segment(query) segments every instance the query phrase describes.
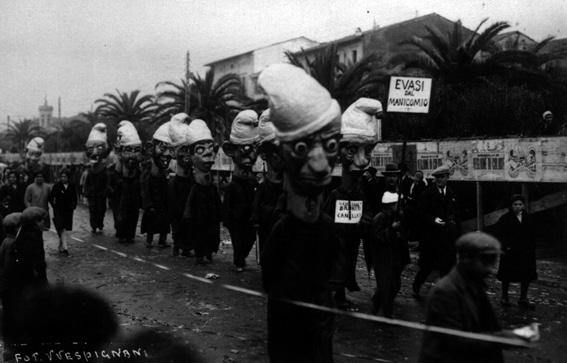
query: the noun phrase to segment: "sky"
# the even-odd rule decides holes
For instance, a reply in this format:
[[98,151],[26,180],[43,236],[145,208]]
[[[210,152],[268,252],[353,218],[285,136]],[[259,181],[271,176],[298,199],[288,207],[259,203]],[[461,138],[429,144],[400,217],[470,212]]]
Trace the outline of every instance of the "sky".
[[460,19],[467,28],[474,28],[485,17],[490,21],[508,21],[513,29],[521,31],[538,41],[551,34],[559,38],[567,37],[567,0],[435,0],[374,1],[358,0],[105,0],[1,0],[0,8],[0,123],[5,123],[9,115],[14,120],[36,116],[45,96],[57,113],[57,99],[61,96],[63,118],[91,110],[96,99],[117,90],[129,92],[136,89],[152,94],[158,81],[177,81],[185,76],[185,51],[191,51],[192,71],[204,74],[206,63],[294,37],[305,36],[317,41],[327,41],[352,34],[358,26],[363,30],[370,29],[374,23],[384,26],[435,12],[453,21]]

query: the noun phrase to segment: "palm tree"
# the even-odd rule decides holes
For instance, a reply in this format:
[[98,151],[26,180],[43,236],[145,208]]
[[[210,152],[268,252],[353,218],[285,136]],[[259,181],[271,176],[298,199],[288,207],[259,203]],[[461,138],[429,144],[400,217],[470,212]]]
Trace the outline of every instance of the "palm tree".
[[16,123],[12,123],[9,127],[6,133],[6,137],[12,141],[16,146],[19,151],[23,151],[30,140],[35,137],[40,136],[44,136],[45,133],[43,129],[41,129],[37,123],[32,120],[28,119],[24,119],[24,120]]
[[[99,116],[96,112],[90,111],[87,112],[81,112],[79,115],[83,117],[88,121],[91,126],[94,126],[96,123],[101,122]],[[73,119],[72,123],[74,121]]]
[[140,95],[140,90],[134,90],[129,93],[117,91],[117,95],[105,93],[103,98],[95,100],[95,104],[99,104],[95,110],[95,114],[101,116],[111,131],[115,129],[117,124],[121,120],[128,120],[137,126],[142,138],[146,138],[150,132],[150,128],[155,114],[155,106],[153,95]]
[[380,99],[385,98],[385,86],[387,82],[388,75],[385,69],[386,65],[382,57],[375,53],[372,53],[354,64],[351,63],[347,64],[339,62],[337,55],[337,44],[331,43],[317,52],[311,61],[303,49],[300,54],[287,51],[285,54],[288,60],[291,64],[302,68],[330,92],[331,96],[338,101],[342,109],[345,109],[360,97],[370,97]]
[[[241,78],[235,74],[226,74],[214,83],[214,70],[210,69],[206,73],[204,78],[197,74],[191,76],[190,91],[190,117],[203,119],[211,130],[216,141],[220,142],[228,137],[230,129],[230,123],[238,111],[242,110],[245,102],[249,101],[244,94]],[[168,120],[172,114],[185,110],[185,90],[187,89],[185,81],[181,80],[179,84],[172,82],[159,82],[155,88],[167,87],[157,92],[158,104],[156,111],[158,122],[162,123]]]
[[493,38],[509,26],[507,22],[497,22],[488,26],[481,33],[477,33],[488,19],[483,19],[472,33],[463,27],[460,20],[455,23],[452,30],[446,34],[442,34],[438,29],[426,26],[426,30],[429,34],[423,37],[414,37],[399,44],[417,47],[418,52],[400,55],[401,59],[394,57],[395,60],[402,60],[406,68],[417,68],[446,83],[458,83],[471,80],[484,75],[493,74],[495,70],[495,64],[491,60],[491,54],[497,50]]

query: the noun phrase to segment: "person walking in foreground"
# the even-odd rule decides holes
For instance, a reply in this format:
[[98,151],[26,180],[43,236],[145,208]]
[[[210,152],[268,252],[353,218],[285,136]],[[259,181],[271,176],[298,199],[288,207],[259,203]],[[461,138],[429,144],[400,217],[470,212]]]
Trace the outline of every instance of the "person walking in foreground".
[[50,187],[44,181],[44,177],[42,172],[37,172],[34,176],[34,183],[30,184],[26,189],[24,196],[24,203],[26,208],[33,207],[37,207],[42,208],[45,212],[45,220],[43,225],[45,229],[49,229],[50,225],[49,210],[49,201]]
[[[460,237],[456,243],[458,258],[457,265],[433,287],[429,294],[426,310],[426,325],[444,327],[469,332],[491,334],[506,338],[531,340],[539,338],[537,333],[530,337],[516,335],[513,331],[501,329],[486,293],[485,279],[496,272],[499,258],[501,254],[501,246],[497,239],[483,232],[471,232]],[[419,363],[440,362],[469,362],[496,363],[503,362],[502,350],[506,345],[426,331],[424,335],[419,359]]]
[[54,212],[54,219],[53,219],[57,233],[59,237],[59,244],[58,249],[60,254],[67,256],[69,256],[68,248],[69,232],[72,231],[73,221],[73,214],[77,204],[77,195],[75,187],[69,180],[70,174],[67,169],[63,169],[60,173],[60,178],[58,182],[54,184],[51,191],[49,200]]
[[534,309],[535,307],[528,299],[527,295],[530,282],[537,279],[535,248],[535,231],[531,216],[528,215],[525,209],[525,200],[522,195],[517,194],[512,196],[511,201],[511,206],[509,212],[502,216],[496,224],[494,230],[495,234],[502,242],[504,254],[501,258],[497,277],[502,283],[502,305],[506,307],[510,306],[508,295],[509,286],[511,282],[520,282],[520,297],[518,303],[519,306],[529,309]]
[[322,193],[331,181],[331,172],[338,154],[341,125],[341,115],[340,106],[320,84],[301,69],[288,64],[273,64],[260,73],[259,83],[266,92],[270,103],[270,115],[275,127],[284,162],[284,185],[286,204],[286,211],[275,224],[264,248],[262,270],[264,287],[269,296],[267,314],[268,336],[268,354],[271,362],[333,362],[334,314],[293,305],[284,300],[291,299],[331,307],[333,303],[332,292],[337,288],[333,279],[337,266],[343,266],[338,262],[339,256],[344,256],[336,229],[332,219],[322,211]]

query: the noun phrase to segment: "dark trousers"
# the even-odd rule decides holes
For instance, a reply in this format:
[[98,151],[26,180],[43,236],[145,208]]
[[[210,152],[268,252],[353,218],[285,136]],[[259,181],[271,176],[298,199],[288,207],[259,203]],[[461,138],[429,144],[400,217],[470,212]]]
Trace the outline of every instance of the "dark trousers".
[[120,210],[117,214],[118,219],[117,224],[117,237],[124,240],[128,241],[132,241],[135,239],[136,231],[139,215],[139,209],[134,209],[132,210]]
[[232,244],[233,248],[233,262],[236,267],[245,267],[246,263],[245,261],[249,254],[255,242],[256,234],[253,226],[247,225],[235,225],[229,229]]
[[119,224],[119,217],[120,213],[119,209],[120,199],[118,198],[109,198],[109,205],[113,215],[114,228],[118,234]]
[[90,224],[92,229],[99,228],[97,229],[102,229],[104,224],[104,218],[106,210],[106,197],[88,197]]
[[187,220],[177,219],[173,219],[171,223],[172,236],[174,248],[177,248],[187,252],[193,249],[194,247],[190,240],[189,227]]
[[401,287],[401,275],[404,268],[398,267],[393,267],[389,269],[380,269],[380,271],[375,271],[376,285],[376,291],[372,298],[375,314],[381,309],[385,317],[392,317],[393,313],[394,300]]

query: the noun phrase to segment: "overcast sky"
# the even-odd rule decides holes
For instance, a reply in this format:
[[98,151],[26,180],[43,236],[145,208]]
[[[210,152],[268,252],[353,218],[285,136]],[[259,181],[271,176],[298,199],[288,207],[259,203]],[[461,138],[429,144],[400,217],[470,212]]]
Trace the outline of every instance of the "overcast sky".
[[566,38],[567,0],[436,0],[387,1],[339,0],[184,0],[0,0],[0,122],[4,123],[8,115],[15,119],[36,116],[46,94],[49,104],[56,106],[58,97],[62,97],[62,116],[68,116],[90,110],[95,100],[107,92],[140,90],[153,93],[156,82],[168,80],[178,81],[184,74],[184,59],[186,50],[191,50],[193,70],[202,73],[205,63],[276,42],[303,35],[318,41],[326,41],[354,33],[357,26],[367,31],[374,23],[383,26],[434,12],[454,21],[461,19],[466,27],[473,28],[484,18],[489,17],[491,22],[503,20],[537,40],[549,35]]

